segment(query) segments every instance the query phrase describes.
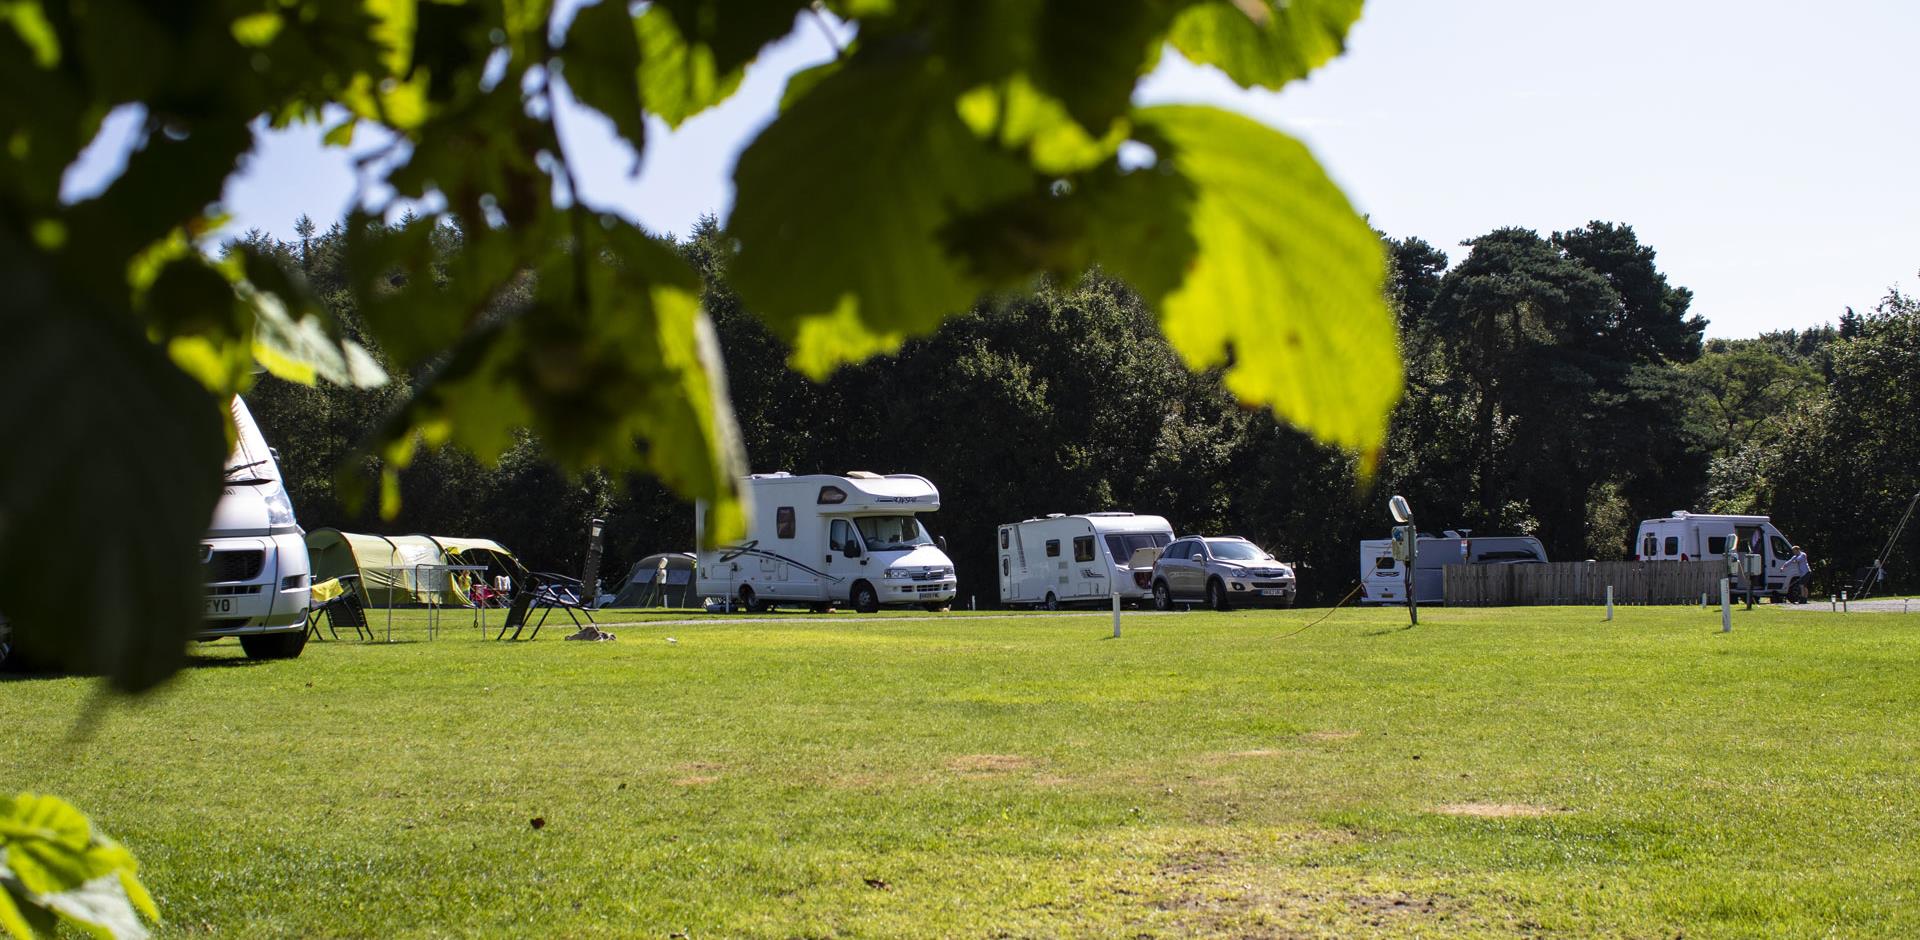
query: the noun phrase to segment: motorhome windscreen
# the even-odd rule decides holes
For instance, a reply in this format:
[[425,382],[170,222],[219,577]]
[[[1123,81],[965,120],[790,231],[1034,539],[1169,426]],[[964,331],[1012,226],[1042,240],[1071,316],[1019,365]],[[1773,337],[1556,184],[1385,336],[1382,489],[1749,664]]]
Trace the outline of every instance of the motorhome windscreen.
[[1213,557],[1217,559],[1233,561],[1262,561],[1270,557],[1267,553],[1250,543],[1239,541],[1208,541],[1208,547]]
[[1143,548],[1163,548],[1172,541],[1171,535],[1166,533],[1108,533],[1104,537],[1111,558],[1123,563],[1132,558],[1135,552]]
[[858,517],[855,522],[869,551],[899,550],[931,544],[931,540],[913,515],[892,515]]

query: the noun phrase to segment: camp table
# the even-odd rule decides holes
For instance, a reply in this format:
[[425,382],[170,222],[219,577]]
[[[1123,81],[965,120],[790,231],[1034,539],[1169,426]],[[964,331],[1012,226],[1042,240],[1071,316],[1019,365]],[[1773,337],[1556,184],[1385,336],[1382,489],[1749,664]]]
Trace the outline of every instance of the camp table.
[[[476,572],[484,574],[488,569],[486,565],[459,565],[425,563],[408,566],[394,566],[380,568],[392,574],[411,573],[413,579],[412,588],[417,591],[422,583],[432,584],[434,576],[449,577],[455,572]],[[429,588],[427,592],[428,627],[429,639],[437,638],[440,605],[437,601],[439,591]],[[386,642],[392,643],[392,614],[394,607],[389,600],[387,619]],[[486,630],[484,605],[476,611],[482,635]]]

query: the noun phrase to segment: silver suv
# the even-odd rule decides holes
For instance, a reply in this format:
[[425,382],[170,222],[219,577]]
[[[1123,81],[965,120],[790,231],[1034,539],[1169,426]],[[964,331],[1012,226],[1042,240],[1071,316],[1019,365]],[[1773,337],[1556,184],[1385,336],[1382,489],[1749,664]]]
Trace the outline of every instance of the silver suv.
[[1295,571],[1247,539],[1236,537],[1188,537],[1175,540],[1160,555],[1153,568],[1152,588],[1156,609],[1170,611],[1177,602],[1200,601],[1218,611],[1241,605],[1293,606],[1296,594]]

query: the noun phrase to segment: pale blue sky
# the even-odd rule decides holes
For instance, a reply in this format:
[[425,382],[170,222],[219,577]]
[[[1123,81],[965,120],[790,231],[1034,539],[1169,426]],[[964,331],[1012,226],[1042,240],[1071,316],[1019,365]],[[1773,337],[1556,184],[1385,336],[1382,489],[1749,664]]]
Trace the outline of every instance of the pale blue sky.
[[[1920,263],[1920,132],[1912,98],[1920,89],[1920,4],[1890,0],[1719,3],[1687,0],[1568,3],[1533,0],[1371,0],[1344,57],[1280,94],[1242,92],[1214,73],[1171,58],[1141,88],[1140,100],[1214,102],[1252,115],[1305,139],[1375,225],[1393,235],[1419,235],[1460,259],[1457,241],[1509,224],[1550,231],[1602,219],[1632,224],[1674,282],[1695,290],[1694,311],[1710,318],[1709,336],[1736,336],[1832,321],[1846,305],[1871,308],[1892,284],[1913,292]],[[768,119],[787,74],[832,55],[817,25],[803,21],[792,37],[765,52],[734,100],[670,133],[652,126],[640,175],[628,176],[631,158],[591,113],[565,115],[564,142],[585,173],[588,200],[661,232],[685,233],[702,212],[727,215],[732,164],[741,148]],[[348,155],[320,147],[318,127],[265,135],[224,196],[236,231],[257,227],[287,237],[301,212],[324,225],[342,215],[356,192]],[[112,170],[113,154],[103,153],[70,179],[74,191]]]

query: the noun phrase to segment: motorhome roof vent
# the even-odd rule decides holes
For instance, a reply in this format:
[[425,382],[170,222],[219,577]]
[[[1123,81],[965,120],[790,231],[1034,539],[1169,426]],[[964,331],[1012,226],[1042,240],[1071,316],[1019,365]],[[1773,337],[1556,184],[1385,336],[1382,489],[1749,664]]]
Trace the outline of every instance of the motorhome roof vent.
[[1131,517],[1135,515],[1134,513],[1125,511],[1099,511],[1085,514],[1091,517]]
[[753,474],[750,475],[749,479],[768,479],[787,478],[793,475],[787,471],[777,471],[777,472]]
[[1055,519],[1062,518],[1066,515],[1062,513],[1049,513],[1044,517],[1048,519]]
[[1689,517],[1690,515],[1689,511],[1677,510],[1672,512],[1672,518],[1678,518],[1683,519]]
[[856,470],[848,471],[845,475],[851,479],[881,479],[880,475],[867,471]]

